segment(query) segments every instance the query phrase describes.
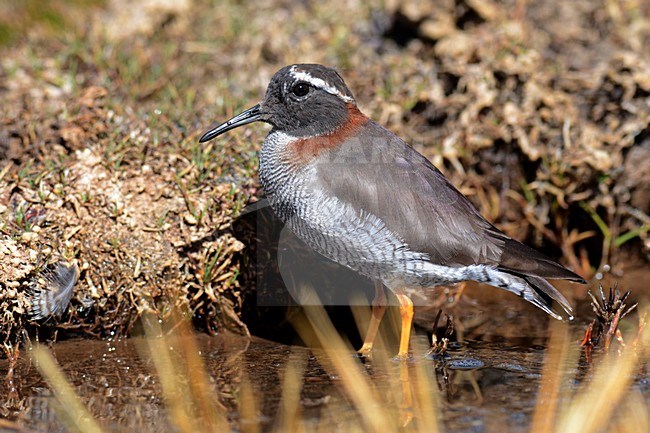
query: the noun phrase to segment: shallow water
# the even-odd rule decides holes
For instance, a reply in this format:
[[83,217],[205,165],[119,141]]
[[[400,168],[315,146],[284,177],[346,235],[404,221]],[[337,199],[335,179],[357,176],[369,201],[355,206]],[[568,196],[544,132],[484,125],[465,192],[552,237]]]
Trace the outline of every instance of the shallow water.
[[[409,370],[421,365],[435,373],[436,385],[430,390],[440,396],[445,430],[455,432],[528,431],[541,378],[541,373],[546,350],[535,344],[513,346],[499,343],[469,341],[450,349],[444,362],[421,356],[408,362]],[[356,416],[341,389],[340,378],[327,372],[318,361],[325,355],[320,351],[298,346],[287,346],[254,337],[250,340],[240,336],[226,333],[216,336],[196,335],[201,357],[220,401],[224,404],[226,415],[235,430],[239,424],[237,405],[243,377],[252,384],[259,409],[255,420],[247,420],[268,431],[277,419],[281,399],[283,374],[290,358],[301,360],[304,375],[300,397],[300,408],[304,417],[315,425],[324,422],[339,426]],[[165,432],[174,430],[163,402],[160,384],[147,351],[145,338],[130,338],[115,343],[87,340],[72,340],[55,343],[50,348],[77,393],[93,415],[107,431]],[[0,388],[2,417],[12,422],[12,428],[45,432],[66,431],[58,415],[58,404],[52,392],[40,375],[28,354],[23,353],[16,369],[13,385],[5,380]],[[399,362],[391,361],[383,365],[345,353],[362,366],[379,392],[389,394],[388,404],[400,405],[402,397],[391,376],[401,367]],[[647,377],[639,376],[635,383],[643,398],[650,404],[650,388]],[[6,373],[8,362],[0,360],[0,373]],[[0,424],[0,431],[16,431],[4,426]]]

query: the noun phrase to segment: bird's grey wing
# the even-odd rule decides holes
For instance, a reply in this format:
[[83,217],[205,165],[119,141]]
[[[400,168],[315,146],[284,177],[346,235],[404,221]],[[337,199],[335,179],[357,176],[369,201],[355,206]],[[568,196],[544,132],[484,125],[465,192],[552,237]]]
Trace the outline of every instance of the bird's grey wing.
[[502,268],[509,272],[546,278],[582,279],[542,254],[506,236],[482,217],[478,211],[442,174],[431,162],[389,131],[374,122],[370,121],[362,134],[350,138],[324,160],[317,162],[318,178],[322,187],[340,200],[347,202],[358,212],[372,213],[384,222],[385,226],[410,246],[412,250],[426,253],[433,263],[454,266],[476,264],[487,264]]
[[456,265],[479,263],[498,263],[505,244],[503,239],[492,237],[486,234],[493,228],[478,212],[472,204],[425,158],[396,136],[371,120],[363,133],[349,139],[325,160],[317,161],[318,178],[323,188],[339,199],[348,203],[359,212],[371,213],[381,219],[387,228],[409,245],[412,250],[427,253],[433,263]]

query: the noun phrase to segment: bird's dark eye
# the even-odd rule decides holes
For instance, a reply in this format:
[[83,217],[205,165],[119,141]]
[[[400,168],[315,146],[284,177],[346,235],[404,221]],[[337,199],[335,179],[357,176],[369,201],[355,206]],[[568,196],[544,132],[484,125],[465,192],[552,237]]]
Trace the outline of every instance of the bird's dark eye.
[[310,88],[309,84],[304,82],[300,82],[296,84],[295,84],[291,90],[292,93],[296,96],[301,97],[305,96],[309,92],[309,88]]

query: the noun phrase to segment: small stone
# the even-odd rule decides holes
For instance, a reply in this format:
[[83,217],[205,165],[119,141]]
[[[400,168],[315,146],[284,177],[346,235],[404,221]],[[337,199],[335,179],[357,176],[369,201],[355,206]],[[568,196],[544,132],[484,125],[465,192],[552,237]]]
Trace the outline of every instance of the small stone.
[[38,238],[38,234],[33,232],[26,232],[21,235],[21,239],[25,242],[31,242],[37,239]]
[[198,222],[197,218],[193,215],[189,213],[186,213],[183,218],[185,222],[189,225],[196,225]]
[[447,362],[447,367],[451,369],[458,370],[470,370],[477,369],[481,368],[485,366],[484,362],[477,359],[471,358],[466,358],[462,359],[458,359],[452,360]]

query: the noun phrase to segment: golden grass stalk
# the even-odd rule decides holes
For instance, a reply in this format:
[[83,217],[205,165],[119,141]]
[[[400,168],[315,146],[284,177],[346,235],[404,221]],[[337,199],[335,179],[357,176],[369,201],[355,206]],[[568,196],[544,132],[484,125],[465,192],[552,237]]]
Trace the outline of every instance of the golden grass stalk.
[[36,345],[33,349],[33,357],[36,361],[36,366],[40,373],[47,381],[60,405],[57,410],[63,423],[65,424],[67,430],[71,432],[90,433],[100,433],[103,431],[99,425],[85,407],[76,394],[72,386],[66,379],[62,371],[48,349],[40,345]]
[[541,382],[538,392],[537,400],[532,421],[531,431],[537,433],[551,433],[555,427],[559,400],[561,395],[562,385],[565,381],[567,377],[567,360],[569,356],[570,347],[569,342],[568,327],[565,322],[554,321],[550,321],[550,335],[548,349],[543,368]]
[[[342,387],[356,409],[363,427],[363,431],[380,432],[400,431],[406,427],[410,430],[435,433],[439,431],[437,388],[435,381],[432,377],[433,372],[428,362],[417,362],[414,367],[415,377],[411,377],[411,366],[409,362],[401,362],[396,366],[380,351],[375,351],[373,358],[373,365],[376,369],[386,371],[391,385],[387,396],[385,389],[381,394],[370,378],[363,372],[359,363],[354,356],[355,350],[341,339],[313,292],[308,292],[303,302],[306,320],[294,323],[299,334],[308,345],[322,347],[326,357],[315,353],[319,360],[331,373],[340,377]],[[357,322],[362,326],[368,322],[356,311],[355,315]],[[399,406],[394,404],[396,397],[402,397]],[[421,358],[425,350],[420,350],[416,357]],[[416,424],[410,423],[415,418]]]
[[300,321],[294,324],[302,339],[312,347],[321,346],[327,357],[316,355],[321,363],[333,373],[339,375],[345,392],[352,402],[361,417],[366,431],[378,433],[397,430],[394,420],[388,416],[376,394],[361,370],[359,364],[353,357],[354,350],[341,339],[320,303],[314,292],[305,290],[303,308],[308,322]]
[[291,432],[300,433],[305,431],[301,422],[297,422],[301,419],[300,398],[303,380],[303,372],[305,369],[306,363],[304,359],[292,354],[286,367],[282,384],[282,396],[279,416],[274,431],[281,432]]
[[[635,416],[629,419],[615,420],[618,411],[627,406],[628,411],[630,401],[638,401],[629,390],[639,363],[639,359],[645,359],[645,353],[650,345],[650,333],[647,327],[640,327],[638,345],[625,347],[620,356],[610,352],[597,367],[591,380],[584,385],[571,400],[560,416],[557,427],[556,432],[561,433],[569,433],[574,432],[589,433],[601,431],[608,426],[612,426],[612,421],[618,421],[622,426],[629,422],[643,421]],[[636,402],[639,413],[647,412],[646,404]],[[636,431],[649,431],[645,429]],[[644,416],[646,422],[648,417]]]
[[616,431],[622,433],[627,433],[650,432],[650,408],[641,394],[636,389],[625,395],[625,403],[620,406],[616,425],[609,431]]
[[255,396],[254,389],[245,371],[241,371],[242,375],[239,398],[239,420],[240,428],[243,433],[259,433],[260,431],[258,412],[259,405]]
[[175,315],[173,322],[175,326],[173,332],[166,333],[159,327],[159,322],[152,317],[144,320],[147,336],[146,340],[152,361],[159,376],[164,399],[168,409],[170,421],[182,432],[211,432],[229,428],[225,415],[225,410],[209,387],[210,381],[199,353],[198,345],[187,324],[187,320]]
[[[438,433],[441,431],[440,422],[440,408],[439,393],[434,375],[434,371],[429,362],[418,362],[415,366],[415,370],[414,401],[415,399],[414,413],[417,418],[418,431],[421,433]],[[414,354],[418,356],[422,354],[423,350],[417,350],[419,346],[415,346],[416,350]]]
[[161,333],[159,329],[156,330],[155,320],[145,321],[148,336],[146,340],[152,361],[159,376],[164,399],[168,409],[171,422],[177,427],[180,432],[186,433],[198,431],[197,421],[192,415],[191,410],[186,403],[185,396],[189,395],[189,389],[186,382],[182,380],[177,369],[176,363],[172,360],[172,354],[170,348],[171,341]]

